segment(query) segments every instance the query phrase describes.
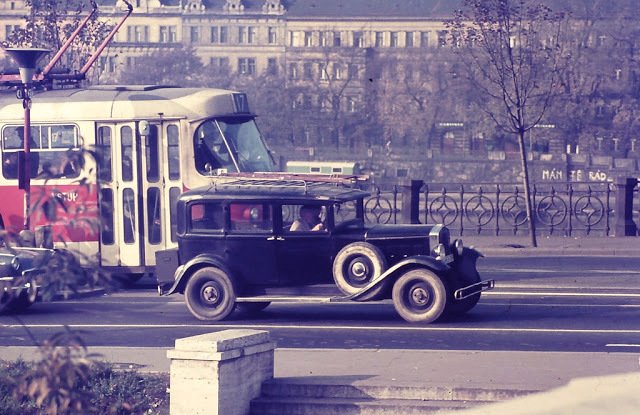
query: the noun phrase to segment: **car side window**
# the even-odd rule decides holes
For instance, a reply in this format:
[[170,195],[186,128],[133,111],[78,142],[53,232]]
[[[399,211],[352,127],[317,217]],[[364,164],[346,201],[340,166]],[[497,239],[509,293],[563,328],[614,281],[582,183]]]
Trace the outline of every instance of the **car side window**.
[[229,205],[230,215],[230,231],[237,233],[270,233],[273,229],[273,221],[272,206],[268,204],[252,203],[233,203]]
[[191,204],[189,209],[190,215],[190,228],[195,231],[205,231],[203,232],[219,231],[224,228],[224,212],[221,204],[216,202],[200,202]]
[[327,232],[326,221],[326,207],[318,205],[289,204],[291,205],[282,205],[282,210],[283,230],[285,233],[292,232]]

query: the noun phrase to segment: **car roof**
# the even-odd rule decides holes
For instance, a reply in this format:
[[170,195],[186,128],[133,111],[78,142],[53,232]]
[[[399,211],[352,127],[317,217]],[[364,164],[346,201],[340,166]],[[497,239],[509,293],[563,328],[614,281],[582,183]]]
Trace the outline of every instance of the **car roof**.
[[184,193],[179,197],[185,202],[196,200],[216,200],[232,198],[236,200],[260,199],[268,201],[277,200],[299,201],[304,202],[314,201],[323,202],[327,201],[340,203],[369,196],[371,194],[353,186],[347,185],[339,181],[321,180],[287,179],[261,178],[231,178],[227,180],[215,181],[210,185],[193,189]]

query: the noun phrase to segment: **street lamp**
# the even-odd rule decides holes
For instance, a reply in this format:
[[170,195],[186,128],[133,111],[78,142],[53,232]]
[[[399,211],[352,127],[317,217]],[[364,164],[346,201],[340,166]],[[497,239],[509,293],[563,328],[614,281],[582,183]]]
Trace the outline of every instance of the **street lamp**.
[[21,79],[21,84],[17,91],[17,98],[22,99],[24,111],[23,154],[19,164],[21,167],[19,173],[19,188],[25,190],[24,199],[24,229],[29,229],[30,225],[30,142],[30,118],[31,96],[31,86],[36,69],[38,60],[44,55],[50,51],[46,49],[34,48],[6,48],[5,51],[18,65]]

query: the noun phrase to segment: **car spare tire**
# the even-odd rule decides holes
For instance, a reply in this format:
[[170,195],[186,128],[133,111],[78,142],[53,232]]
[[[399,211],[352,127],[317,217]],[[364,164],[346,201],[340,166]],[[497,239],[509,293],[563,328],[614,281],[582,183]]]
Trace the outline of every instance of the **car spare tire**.
[[[370,243],[364,242],[354,242],[341,249],[336,256],[333,263],[333,273],[334,281],[341,291],[348,295],[355,294],[359,292],[372,281],[377,278],[386,271],[387,267],[386,259],[380,249]],[[388,282],[382,282],[370,291],[356,300],[361,301],[366,301],[379,299],[387,287]]]

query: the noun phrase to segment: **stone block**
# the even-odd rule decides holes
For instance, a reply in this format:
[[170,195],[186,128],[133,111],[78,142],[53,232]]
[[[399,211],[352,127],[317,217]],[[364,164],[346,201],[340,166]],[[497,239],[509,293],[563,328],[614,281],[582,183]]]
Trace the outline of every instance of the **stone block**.
[[175,349],[167,351],[167,356],[171,359],[170,374],[170,415],[248,415],[251,400],[259,396],[263,381],[273,378],[275,343],[271,342],[269,333],[265,331],[249,330],[225,330],[176,340]]

